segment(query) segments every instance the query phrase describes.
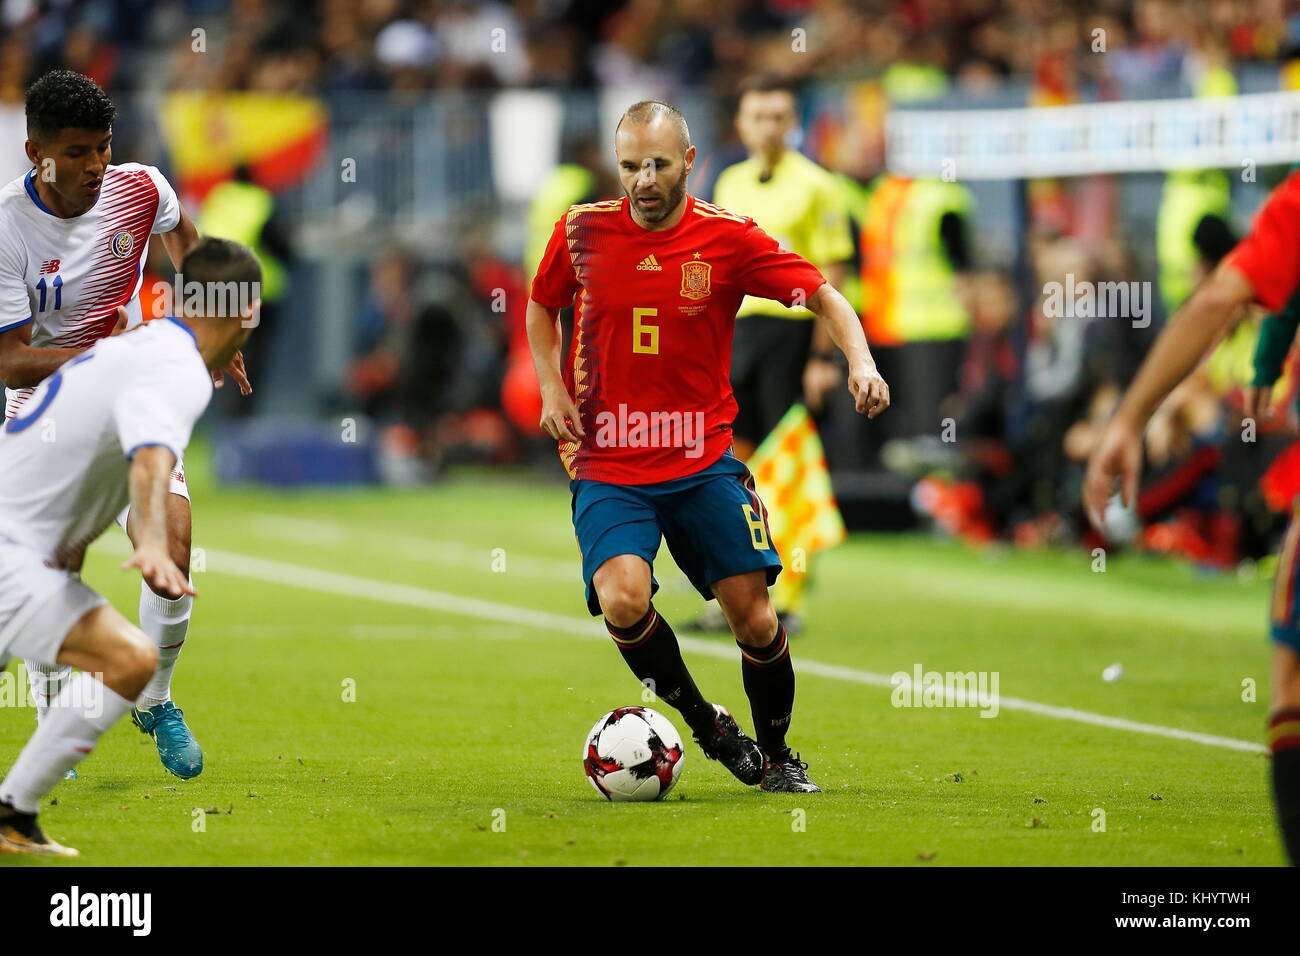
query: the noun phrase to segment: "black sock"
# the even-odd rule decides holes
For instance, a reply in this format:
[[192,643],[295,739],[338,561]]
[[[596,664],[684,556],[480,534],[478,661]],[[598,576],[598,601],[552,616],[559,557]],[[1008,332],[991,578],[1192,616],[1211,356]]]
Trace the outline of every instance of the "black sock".
[[35,836],[37,815],[18,810],[6,801],[0,800],[0,819],[4,820],[7,826],[11,826],[23,836],[31,838]]
[[772,642],[763,648],[753,648],[741,644],[743,684],[751,705],[757,743],[768,756],[778,756],[786,749],[785,738],[790,723],[795,693],[795,679],[784,626],[778,624],[777,633]]
[[676,708],[694,732],[701,733],[711,728],[715,712],[698,690],[683,661],[675,633],[651,604],[645,616],[635,624],[626,628],[618,628],[606,619],[606,627],[633,673],[660,698]]
[[1292,866],[1300,866],[1300,708],[1291,708],[1278,711],[1271,716],[1269,725],[1272,783],[1283,843]]

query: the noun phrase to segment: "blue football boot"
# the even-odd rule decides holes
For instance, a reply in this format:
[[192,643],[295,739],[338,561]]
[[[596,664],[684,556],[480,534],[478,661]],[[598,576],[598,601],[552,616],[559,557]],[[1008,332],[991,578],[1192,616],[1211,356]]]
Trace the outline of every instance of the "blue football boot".
[[188,779],[199,775],[203,768],[202,750],[183,718],[183,713],[171,700],[144,710],[132,708],[132,721],[141,731],[150,735],[156,743],[160,759],[165,769],[177,777]]

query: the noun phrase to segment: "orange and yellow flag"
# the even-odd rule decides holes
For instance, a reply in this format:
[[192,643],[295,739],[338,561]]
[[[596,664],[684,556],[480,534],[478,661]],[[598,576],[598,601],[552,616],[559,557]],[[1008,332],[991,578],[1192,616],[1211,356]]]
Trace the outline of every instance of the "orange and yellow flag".
[[180,91],[169,94],[162,104],[161,125],[182,192],[199,202],[211,188],[229,178],[237,165],[248,165],[257,183],[273,191],[300,183],[312,170],[323,154],[327,138],[328,113],[323,102],[313,97],[294,94],[270,94],[254,92],[202,92]]
[[834,497],[820,437],[805,406],[796,403],[755,451],[747,463],[755,479],[756,487],[768,510],[768,524],[777,550],[786,566],[782,576],[806,574],[808,557],[842,542],[846,536],[846,529]]

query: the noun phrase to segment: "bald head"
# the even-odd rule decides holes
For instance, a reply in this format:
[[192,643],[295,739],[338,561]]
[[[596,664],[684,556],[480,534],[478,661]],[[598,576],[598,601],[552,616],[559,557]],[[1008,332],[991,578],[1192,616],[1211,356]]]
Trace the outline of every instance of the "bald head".
[[694,163],[696,148],[690,144],[686,122],[678,110],[669,104],[659,101],[642,101],[629,108],[620,120],[615,136],[615,148],[621,185],[630,200],[632,216],[646,229],[671,228],[684,212],[684,201],[687,179]]
[[672,104],[655,100],[645,100],[634,104],[625,111],[616,129],[616,136],[625,124],[652,127],[656,127],[662,124],[673,131],[680,145],[683,155],[691,145],[689,130],[684,116]]

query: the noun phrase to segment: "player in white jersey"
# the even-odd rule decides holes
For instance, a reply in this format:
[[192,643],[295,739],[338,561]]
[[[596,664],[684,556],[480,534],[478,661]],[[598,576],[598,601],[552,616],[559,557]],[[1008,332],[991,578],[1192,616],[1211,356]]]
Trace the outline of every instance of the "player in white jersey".
[[[0,667],[15,654],[43,664],[77,667],[0,785],[0,852],[77,855],[44,835],[36,819],[41,801],[65,772],[76,765],[116,720],[130,710],[156,670],[159,648],[79,578],[85,551],[128,503],[132,507],[135,553],[122,567],[138,567],[146,584],[157,592],[194,594],[186,573],[172,558],[165,505],[169,478],[213,392],[210,371],[224,367],[250,334],[258,302],[250,302],[247,308],[166,318],[118,336],[104,338],[48,376],[0,433]],[[236,242],[201,239],[184,259],[186,274],[203,283],[260,284],[260,268],[251,251]]]
[[[110,165],[114,105],[94,82],[79,74],[60,69],[41,76],[28,91],[26,105],[28,130],[27,153],[34,169],[0,189],[0,380],[7,386],[6,419],[22,413],[36,386],[62,364],[98,340],[139,324],[142,318],[138,295],[150,235],[158,234],[176,268],[198,234],[166,180],[155,168],[136,164]],[[202,751],[171,697],[171,677],[187,632],[191,609],[191,596],[182,592],[159,592],[142,582],[139,606],[140,626],[159,647],[160,661],[155,677],[144,690],[132,720],[155,739],[164,768],[186,779],[202,771]],[[188,576],[191,528],[190,504],[182,464],[178,459],[170,482],[166,508],[174,561]],[[68,669],[28,664],[39,718],[69,675]],[[251,392],[238,353],[228,370],[245,394]],[[134,522],[124,510],[120,522],[135,542]],[[127,312],[119,322],[119,307]]]

